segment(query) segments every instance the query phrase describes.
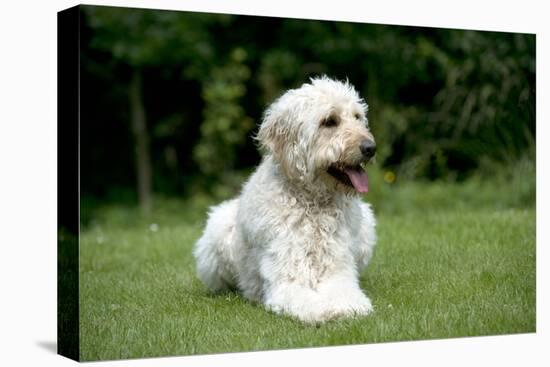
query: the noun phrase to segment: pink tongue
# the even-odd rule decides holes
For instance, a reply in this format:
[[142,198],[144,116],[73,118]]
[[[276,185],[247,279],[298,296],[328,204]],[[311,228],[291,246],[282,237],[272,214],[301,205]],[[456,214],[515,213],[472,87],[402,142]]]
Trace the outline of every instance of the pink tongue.
[[350,179],[355,189],[360,193],[367,193],[368,191],[368,180],[367,173],[362,169],[346,169],[345,171],[346,173]]

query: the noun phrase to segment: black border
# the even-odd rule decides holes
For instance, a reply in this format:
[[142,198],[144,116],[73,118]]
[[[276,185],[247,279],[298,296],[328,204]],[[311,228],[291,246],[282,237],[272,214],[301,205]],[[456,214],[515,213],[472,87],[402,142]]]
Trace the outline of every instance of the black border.
[[80,26],[81,9],[79,5],[57,13],[57,33],[58,50],[57,74],[58,92],[57,99],[58,129],[57,133],[58,193],[58,252],[57,285],[57,353],[76,361],[80,361],[79,314],[79,129],[79,94],[80,82],[79,78]]

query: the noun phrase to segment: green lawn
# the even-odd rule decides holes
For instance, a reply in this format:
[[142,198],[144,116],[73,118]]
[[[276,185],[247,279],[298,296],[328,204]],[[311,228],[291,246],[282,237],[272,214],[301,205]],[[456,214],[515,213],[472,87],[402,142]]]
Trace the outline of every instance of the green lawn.
[[196,277],[191,250],[204,225],[206,207],[212,200],[201,196],[186,201],[167,199],[157,201],[158,207],[151,220],[140,219],[134,207],[106,206],[86,214],[92,219],[81,232],[80,269],[81,359],[86,360],[130,358],[317,346],[531,332],[535,332],[535,226],[534,187],[521,191],[523,202],[518,204],[516,186],[504,188],[494,183],[436,184],[385,185],[376,173],[373,181],[381,186],[371,193],[378,219],[379,242],[371,263],[361,278],[361,285],[373,302],[376,311],[367,317],[330,322],[317,327],[305,325],[290,318],[273,314],[235,294],[210,295]]

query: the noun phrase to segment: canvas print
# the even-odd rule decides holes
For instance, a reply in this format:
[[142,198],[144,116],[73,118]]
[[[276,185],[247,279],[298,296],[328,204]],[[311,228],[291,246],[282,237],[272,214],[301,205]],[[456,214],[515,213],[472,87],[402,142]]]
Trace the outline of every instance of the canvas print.
[[497,32],[97,6],[84,5],[58,13],[59,206],[58,251],[58,349],[60,354],[83,361],[237,352],[536,332],[535,205],[536,197],[535,34]]

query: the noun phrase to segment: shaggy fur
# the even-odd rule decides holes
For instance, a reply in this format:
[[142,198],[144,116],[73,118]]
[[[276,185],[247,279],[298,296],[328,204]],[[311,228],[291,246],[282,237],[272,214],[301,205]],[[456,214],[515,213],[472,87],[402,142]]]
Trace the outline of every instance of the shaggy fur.
[[[366,118],[367,106],[350,84],[322,77],[287,92],[272,104],[265,113],[257,138],[265,153],[262,162],[243,188],[240,196],[211,208],[207,225],[194,250],[199,278],[212,291],[237,289],[248,299],[262,303],[271,311],[287,314],[306,322],[321,322],[339,317],[368,314],[374,308],[359,286],[359,273],[367,264],[371,257],[376,239],[374,217],[370,206],[362,201],[359,192],[366,192],[366,175],[360,166],[371,158],[373,153],[365,155],[359,146],[363,142],[374,143]],[[351,166],[355,170],[355,183],[345,177]]]

